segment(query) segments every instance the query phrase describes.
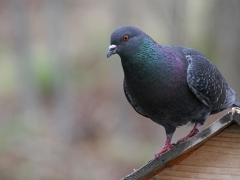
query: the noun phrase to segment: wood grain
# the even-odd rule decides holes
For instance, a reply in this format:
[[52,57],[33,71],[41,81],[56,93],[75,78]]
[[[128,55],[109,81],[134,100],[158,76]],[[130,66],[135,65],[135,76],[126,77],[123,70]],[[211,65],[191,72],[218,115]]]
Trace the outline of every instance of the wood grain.
[[229,127],[216,136],[210,139],[203,145],[192,153],[191,155],[181,162],[174,166],[165,168],[165,169],[152,179],[157,180],[174,179],[172,180],[183,179],[214,179],[235,180],[240,179],[240,126],[236,123],[235,123]]
[[153,180],[168,179],[174,179],[178,180],[185,179],[189,180],[194,179],[240,179],[239,175],[240,169],[240,131],[240,108],[232,108],[232,110],[195,136],[177,145],[172,149],[153,160],[122,179],[123,180],[145,180],[149,179]]

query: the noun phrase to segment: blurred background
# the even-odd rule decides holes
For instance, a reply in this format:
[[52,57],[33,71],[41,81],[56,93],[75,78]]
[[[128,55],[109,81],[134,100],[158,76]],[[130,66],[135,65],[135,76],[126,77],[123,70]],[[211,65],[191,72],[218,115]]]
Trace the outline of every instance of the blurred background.
[[[165,138],[165,133],[162,127],[137,114],[128,103],[124,95],[122,84],[123,80],[123,74],[120,59],[116,54],[107,60],[106,56],[112,31],[122,25],[133,25],[139,27],[159,43],[163,44],[192,47],[200,51],[210,59],[220,70],[230,85],[240,94],[239,76],[240,72],[240,1],[234,0],[204,0],[200,1],[184,0],[158,0],[118,1],[104,0],[100,1],[72,0],[0,0],[0,180],[78,180],[99,179],[103,180],[120,179],[146,163],[162,148]],[[190,132],[191,126],[178,128],[173,138],[173,143]],[[211,117],[202,128],[203,129],[225,113],[219,114]]]

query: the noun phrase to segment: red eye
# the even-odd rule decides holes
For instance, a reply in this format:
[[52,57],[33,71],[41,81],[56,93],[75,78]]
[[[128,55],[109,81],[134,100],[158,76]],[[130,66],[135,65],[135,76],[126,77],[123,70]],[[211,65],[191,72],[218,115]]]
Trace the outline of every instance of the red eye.
[[129,37],[130,36],[127,35],[123,36],[123,41],[128,41]]

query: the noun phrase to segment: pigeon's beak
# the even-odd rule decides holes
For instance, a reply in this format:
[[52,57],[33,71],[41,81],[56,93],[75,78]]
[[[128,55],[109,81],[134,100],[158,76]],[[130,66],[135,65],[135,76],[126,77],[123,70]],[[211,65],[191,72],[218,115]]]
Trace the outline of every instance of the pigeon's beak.
[[110,44],[109,49],[107,53],[107,58],[108,58],[112,55],[116,53],[116,50],[117,46],[115,45],[111,45]]

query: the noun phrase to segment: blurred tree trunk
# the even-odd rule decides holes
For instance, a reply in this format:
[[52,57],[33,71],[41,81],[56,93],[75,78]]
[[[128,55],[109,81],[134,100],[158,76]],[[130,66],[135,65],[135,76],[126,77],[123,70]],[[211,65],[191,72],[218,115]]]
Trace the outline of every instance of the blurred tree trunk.
[[38,113],[40,108],[40,96],[37,85],[36,80],[34,76],[32,60],[31,53],[30,40],[29,36],[30,24],[29,22],[30,18],[29,9],[27,5],[27,0],[17,1],[19,0],[9,0],[9,8],[11,13],[12,29],[12,35],[13,33],[12,39],[15,64],[16,64],[17,80],[17,85],[18,89],[16,90],[20,101],[20,108],[23,113],[24,117],[31,120],[31,122],[34,122],[33,117],[39,117]]
[[188,27],[186,24],[187,24],[187,20],[186,16],[188,11],[187,10],[187,1],[166,0],[162,0],[158,1],[148,1],[144,2],[150,7],[150,11],[154,11],[155,17],[160,20],[159,22],[165,23],[160,25],[160,27],[162,26],[166,26],[168,30],[169,34],[169,44],[181,46],[187,39],[187,35],[186,31]]
[[215,14],[215,29],[214,29],[216,37],[215,36],[218,56],[217,59],[219,68],[222,73],[227,80],[228,84],[235,89],[240,96],[240,86],[239,82],[240,72],[239,70],[240,66],[240,60],[239,62],[240,52],[239,48],[240,46],[240,10],[239,12],[240,6],[240,1],[231,0],[231,1],[220,0],[216,2],[215,10],[213,11]]
[[66,0],[51,0],[45,2],[46,8],[46,15],[48,32],[49,48],[49,53],[51,58],[52,68],[54,72],[53,87],[54,121],[54,127],[58,135],[59,135],[64,139],[68,141],[73,139],[74,132],[75,116],[73,111],[74,109],[74,99],[73,86],[71,83],[71,63],[69,63],[67,42],[66,22],[65,18],[66,18]]
[[[160,1],[159,6],[155,6],[156,11],[157,10],[156,7],[164,7],[162,9],[165,15],[164,18],[167,26],[170,33],[169,41],[171,45],[175,45],[182,46],[183,42],[187,41],[186,40],[186,32],[188,27],[187,24],[186,20],[188,19],[186,18],[187,12],[187,7],[186,2],[188,1],[165,0],[164,1]],[[159,18],[160,17],[160,13],[158,9]]]

